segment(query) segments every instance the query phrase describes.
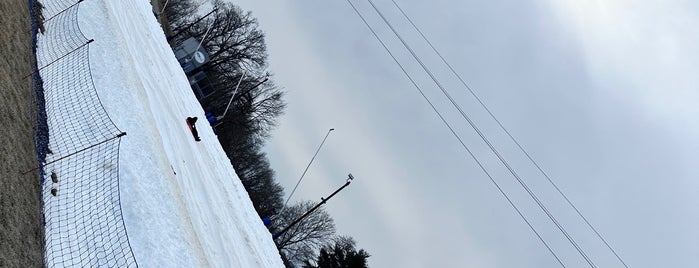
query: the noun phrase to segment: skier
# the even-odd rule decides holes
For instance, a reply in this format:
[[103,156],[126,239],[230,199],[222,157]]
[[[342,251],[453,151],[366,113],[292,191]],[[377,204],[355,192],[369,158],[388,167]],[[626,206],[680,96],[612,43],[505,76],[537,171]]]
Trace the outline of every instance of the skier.
[[201,140],[199,136],[198,137],[198,132],[196,128],[195,124],[198,118],[196,117],[187,117],[186,120],[187,123],[193,136],[194,136],[195,141],[197,141],[197,142]]

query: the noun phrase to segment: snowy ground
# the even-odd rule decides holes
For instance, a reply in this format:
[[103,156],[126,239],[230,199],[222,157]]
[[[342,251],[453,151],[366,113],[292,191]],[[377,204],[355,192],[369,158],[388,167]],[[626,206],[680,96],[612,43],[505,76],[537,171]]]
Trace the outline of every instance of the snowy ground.
[[[270,235],[257,215],[247,194],[230,164],[211,129],[207,127],[202,110],[152,13],[150,3],[144,0],[91,0],[80,3],[79,25],[86,37],[95,40],[90,46],[90,64],[96,89],[108,113],[120,129],[128,133],[121,141],[120,162],[120,181],[124,220],[134,254],[140,267],[283,267],[282,262]],[[186,116],[197,116],[201,119],[198,125],[202,142],[195,143],[185,123]]]

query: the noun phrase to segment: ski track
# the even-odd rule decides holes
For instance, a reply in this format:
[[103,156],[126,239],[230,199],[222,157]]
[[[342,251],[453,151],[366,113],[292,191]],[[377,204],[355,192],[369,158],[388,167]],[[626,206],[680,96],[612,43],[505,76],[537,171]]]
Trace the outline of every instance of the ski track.
[[[80,3],[79,25],[86,36],[96,40],[90,46],[90,62],[95,86],[105,107],[117,126],[129,134],[122,139],[120,161],[121,191],[124,219],[130,242],[140,267],[284,267],[269,233],[257,215],[247,194],[211,129],[207,125],[204,115],[152,12],[148,1],[138,0],[107,1],[103,0],[91,0]],[[203,142],[195,143],[184,120],[187,116],[198,116],[198,130]]]

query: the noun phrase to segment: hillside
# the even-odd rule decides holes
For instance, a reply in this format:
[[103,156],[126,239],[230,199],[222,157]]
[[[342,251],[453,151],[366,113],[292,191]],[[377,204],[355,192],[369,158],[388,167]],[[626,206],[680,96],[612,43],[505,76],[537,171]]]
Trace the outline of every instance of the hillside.
[[[100,101],[114,125],[128,134],[120,139],[118,170],[120,202],[124,225],[128,233],[128,241],[139,267],[279,267],[283,266],[271,236],[256,213],[248,196],[214,134],[203,119],[205,114],[192,92],[186,77],[175,58],[152,12],[149,1],[130,0],[118,1],[91,0],[82,2],[79,7],[78,22],[80,30],[85,37],[94,40],[89,46],[89,65],[93,83]],[[191,116],[202,118],[197,125],[202,142],[194,142],[184,119]],[[54,140],[61,135],[60,129],[50,129]],[[83,129],[90,128],[90,122],[83,121]],[[59,189],[58,198],[64,193]],[[52,199],[44,192],[44,198]]]

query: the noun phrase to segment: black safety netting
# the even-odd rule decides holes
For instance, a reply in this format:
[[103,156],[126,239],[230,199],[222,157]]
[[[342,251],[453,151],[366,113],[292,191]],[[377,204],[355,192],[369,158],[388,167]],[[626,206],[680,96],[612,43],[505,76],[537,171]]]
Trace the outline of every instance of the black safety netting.
[[45,237],[44,260],[46,267],[138,267],[130,246],[122,214],[119,187],[119,152],[120,140],[125,134],[115,125],[102,105],[92,79],[90,64],[90,42],[80,30],[78,20],[80,1],[46,0],[41,1],[29,0],[32,15],[33,39],[36,43],[36,67],[39,75],[33,75],[36,111],[35,141],[40,168]]

